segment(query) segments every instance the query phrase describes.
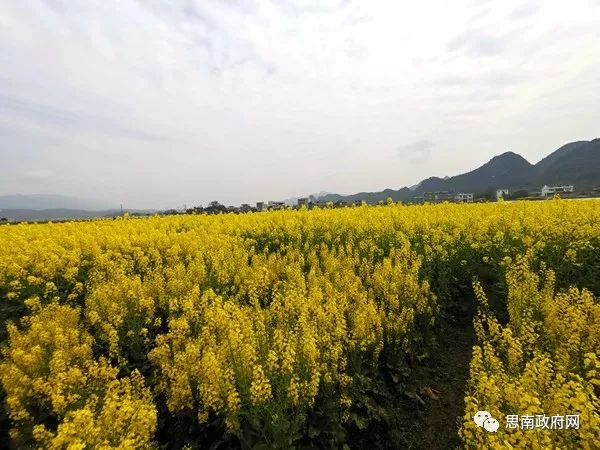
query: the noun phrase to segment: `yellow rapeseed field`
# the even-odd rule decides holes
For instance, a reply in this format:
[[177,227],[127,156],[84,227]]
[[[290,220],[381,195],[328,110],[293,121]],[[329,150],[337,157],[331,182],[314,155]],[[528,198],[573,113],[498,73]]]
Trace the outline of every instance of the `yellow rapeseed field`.
[[[390,416],[377,401],[385,396],[377,390],[401,368],[409,373],[426,355],[426,349],[439,328],[441,311],[456,311],[449,306],[476,301],[475,329],[477,340],[473,350],[460,438],[466,448],[597,448],[600,435],[600,201],[556,201],[483,204],[397,205],[203,216],[175,216],[42,224],[0,226],[0,378],[11,441],[16,447],[129,449],[158,447],[168,442],[204,448],[218,441],[241,448],[291,448],[303,445],[353,446],[352,429],[367,431]],[[500,420],[510,414],[579,414],[582,426],[576,430],[530,430],[502,428],[493,434],[475,426],[472,415],[484,409]]]

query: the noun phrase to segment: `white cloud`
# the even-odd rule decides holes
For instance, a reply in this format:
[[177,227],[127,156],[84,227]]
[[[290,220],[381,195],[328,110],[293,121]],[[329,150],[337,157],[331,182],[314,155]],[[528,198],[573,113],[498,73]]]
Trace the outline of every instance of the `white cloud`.
[[2,151],[4,178],[0,179],[0,192],[31,192],[48,187],[18,173],[39,163],[55,174],[52,188],[96,197],[99,190],[112,201],[143,207],[204,203],[216,198],[229,204],[321,191],[351,192],[409,185],[432,174],[453,174],[472,167],[511,147],[533,162],[568,141],[596,137],[600,108],[592,94],[600,90],[599,8],[590,0],[558,1],[454,2],[322,1],[212,0],[111,0],[80,2],[61,0],[7,0],[0,7],[0,129],[8,130]]

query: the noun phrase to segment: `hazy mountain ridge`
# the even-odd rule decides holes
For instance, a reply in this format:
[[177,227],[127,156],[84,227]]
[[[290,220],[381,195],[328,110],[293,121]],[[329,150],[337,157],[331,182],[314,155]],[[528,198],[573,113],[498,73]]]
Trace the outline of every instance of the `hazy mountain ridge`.
[[[471,192],[478,194],[488,193],[500,188],[514,190],[523,189],[531,191],[539,191],[544,184],[574,184],[577,192],[584,192],[600,186],[600,138],[589,141],[578,141],[567,144],[554,151],[534,165],[521,156],[513,152],[506,152],[496,156],[478,168],[465,173],[450,177],[429,177],[410,187],[404,187],[397,190],[389,189],[373,192],[361,192],[349,195],[341,195],[322,191],[310,196],[321,201],[337,201],[374,203],[391,198],[395,201],[411,201],[425,192],[438,191]],[[0,195],[0,217],[16,221],[35,221],[108,217],[121,214],[120,208],[99,201],[60,195],[37,194],[31,195],[17,195]],[[133,214],[151,214],[156,210],[125,210]],[[297,197],[286,199],[286,203],[296,204]]]
[[299,198],[312,198],[318,200],[328,195],[337,195],[330,192],[323,191],[319,191],[321,192],[311,194],[307,196],[294,197],[290,197],[283,200],[284,203],[288,205],[293,206],[297,204]]
[[60,209],[76,210],[99,211],[104,210],[117,209],[119,205],[92,199],[86,199],[63,195],[47,194],[16,194],[12,195],[0,195],[0,210],[5,209],[41,210]]
[[442,178],[430,177],[411,187],[397,190],[388,189],[376,192],[365,192],[349,195],[327,195],[320,200],[328,201],[363,201],[374,203],[391,198],[395,201],[410,201],[426,192],[437,191],[471,192],[480,194],[501,188],[535,190],[539,191],[543,184],[574,184],[576,191],[585,191],[600,186],[600,138],[589,141],[579,141],[564,145],[534,165],[521,156],[513,152],[506,152],[496,156],[478,168],[455,176]]
[[[16,194],[0,196],[0,217],[13,221],[37,221],[56,220],[85,219],[116,216],[121,214],[121,208],[116,205],[92,199],[87,199],[64,195],[46,194]],[[144,209],[124,209],[124,211],[133,214],[151,214],[156,210]]]
[[588,142],[576,142],[562,147],[550,155],[539,162],[536,166],[537,183],[548,184],[575,184],[576,189],[579,187],[587,189],[600,186],[600,139],[595,139]]
[[[0,209],[0,218],[4,218],[10,221],[37,221],[58,220],[81,219],[87,219],[108,217],[112,217],[121,215],[121,209],[113,209],[97,211],[62,209],[56,209],[35,210],[27,209]],[[156,210],[124,210],[125,213],[134,214],[153,214]]]

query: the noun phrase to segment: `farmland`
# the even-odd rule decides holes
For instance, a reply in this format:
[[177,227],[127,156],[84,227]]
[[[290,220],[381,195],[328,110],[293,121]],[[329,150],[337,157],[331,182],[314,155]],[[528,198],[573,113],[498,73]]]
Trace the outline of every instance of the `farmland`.
[[[462,365],[467,379],[451,387],[459,393],[458,414],[442,423],[448,445],[470,448],[593,448],[600,438],[600,201],[572,202],[558,199],[550,201],[483,204],[395,205],[241,214],[197,215],[0,226],[0,377],[3,408],[2,430],[14,447],[73,448],[344,448],[420,448],[429,415],[448,398],[448,385],[436,385],[439,355],[454,350],[446,336],[472,332],[474,341],[461,344],[469,355]],[[493,434],[475,426],[472,415],[484,409],[500,420],[508,415],[575,414],[580,416],[581,428],[568,430],[501,428]]]

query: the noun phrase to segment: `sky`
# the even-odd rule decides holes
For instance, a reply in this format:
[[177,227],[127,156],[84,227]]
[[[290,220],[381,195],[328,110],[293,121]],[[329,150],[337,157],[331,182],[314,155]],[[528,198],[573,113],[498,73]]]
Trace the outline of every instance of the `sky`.
[[429,176],[450,176],[473,169],[509,149],[534,163],[565,143],[600,138],[600,0],[479,1],[469,0],[440,1],[262,0],[1,0],[0,5],[0,194],[63,194],[98,199],[132,208],[165,208],[208,204],[212,199],[231,205],[300,196],[318,192],[352,193],[410,186]]

